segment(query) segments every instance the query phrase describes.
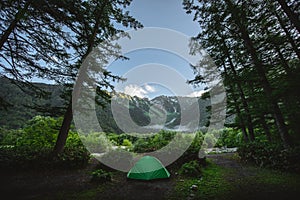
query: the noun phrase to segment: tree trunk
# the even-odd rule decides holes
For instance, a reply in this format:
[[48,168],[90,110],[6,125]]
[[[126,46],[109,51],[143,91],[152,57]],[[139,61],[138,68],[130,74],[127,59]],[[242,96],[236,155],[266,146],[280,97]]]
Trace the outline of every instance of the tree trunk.
[[247,125],[250,140],[253,141],[255,140],[254,130],[252,122],[252,118],[250,112],[248,103],[245,96],[244,92],[240,83],[238,80],[238,76],[233,64],[233,63],[228,53],[228,57],[230,64],[231,70],[233,71],[236,82],[236,84],[238,88],[239,94],[241,98],[243,107],[245,109]]
[[300,33],[300,23],[299,18],[297,14],[298,13],[293,12],[289,6],[287,4],[285,0],[277,0],[277,1],[280,5],[283,10],[286,14],[293,25],[295,26],[299,33]]
[[4,44],[7,40],[9,36],[13,31],[16,28],[17,24],[25,14],[27,11],[32,1],[33,0],[29,0],[25,2],[24,8],[20,9],[15,15],[14,19],[9,26],[4,32],[5,33],[1,36],[0,43],[0,50],[1,50]]
[[[246,128],[243,117],[241,113],[241,111],[239,105],[238,100],[235,95],[234,90],[234,86],[233,88],[232,84],[229,84],[229,87],[232,92],[232,98],[234,102],[234,104],[235,110],[237,115],[240,120],[240,124],[239,124],[243,134],[243,138],[245,142],[249,142],[249,140]],[[227,75],[227,70],[225,64],[226,63],[223,63],[224,70],[226,77]]]
[[269,142],[272,142],[272,138],[271,135],[270,130],[266,122],[266,120],[264,114],[261,114],[260,118],[260,122],[264,131],[265,134]]
[[236,86],[237,85],[240,97],[241,97],[243,108],[245,109],[246,115],[247,126],[249,134],[250,140],[253,141],[255,140],[254,130],[252,122],[252,118],[250,113],[249,106],[247,101],[243,90],[240,82],[238,78],[239,78],[232,60],[230,55],[229,50],[226,44],[225,39],[218,31],[218,34],[222,39],[225,50],[225,52],[224,52],[229,62],[229,64],[230,68],[233,73],[235,81]]
[[289,31],[286,27],[283,21],[276,11],[273,11],[273,13],[276,17],[281,27],[284,31],[287,37],[289,42],[294,50],[299,60],[300,60],[300,51],[298,47],[295,43]]
[[290,141],[288,131],[286,125],[284,121],[284,118],[276,100],[273,98],[272,93],[273,91],[269,82],[266,76],[266,73],[264,67],[261,60],[258,57],[258,55],[250,37],[247,28],[245,27],[245,23],[241,23],[241,20],[239,15],[237,15],[240,11],[235,8],[231,1],[232,0],[226,0],[226,2],[229,8],[234,20],[238,27],[241,34],[241,36],[244,42],[244,44],[250,55],[255,68],[258,73],[260,77],[261,84],[265,93],[267,99],[270,103],[274,114],[276,124],[282,140],[283,144],[286,148],[290,146]]
[[[239,107],[237,99],[235,96],[234,92],[232,95],[232,97],[234,102],[236,113],[240,120],[241,121],[240,126],[241,129],[243,134],[243,138],[245,142],[249,142],[249,138],[247,132],[247,131],[243,117],[241,113],[240,107]],[[232,87],[233,86],[230,86],[232,91],[234,91]]]
[[56,155],[62,152],[64,148],[68,135],[68,134],[71,124],[73,118],[72,111],[72,102],[70,102],[64,115],[64,117],[62,125],[59,132],[58,137],[56,141],[56,143],[53,151]]

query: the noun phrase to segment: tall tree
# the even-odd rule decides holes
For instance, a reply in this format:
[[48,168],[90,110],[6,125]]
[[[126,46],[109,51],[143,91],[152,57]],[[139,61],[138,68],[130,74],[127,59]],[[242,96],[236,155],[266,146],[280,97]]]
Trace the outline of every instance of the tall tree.
[[296,13],[290,8],[285,0],[277,0],[277,1],[280,5],[281,7],[284,11],[290,20],[296,28],[300,34],[300,24],[299,15]]
[[[1,10],[0,27],[1,33],[1,51],[0,64],[2,76],[10,78],[11,80],[18,79],[17,83],[26,83],[32,87],[30,80],[35,77],[52,80],[60,84],[65,84],[68,88],[69,93],[65,95],[68,103],[62,124],[54,151],[58,153],[62,151],[66,140],[72,119],[72,108],[71,93],[76,77],[77,81],[75,88],[81,86],[85,72],[78,74],[79,67],[93,49],[102,42],[106,41],[109,37],[123,31],[117,28],[117,24],[121,24],[125,27],[138,28],[143,26],[132,17],[126,9],[130,4],[132,0],[118,0],[120,1],[106,0],[101,1],[95,0],[63,0],[65,1],[55,0],[51,1],[45,0],[28,0],[13,1],[5,0],[0,2]],[[109,98],[105,88],[113,87],[110,81],[121,79],[104,69],[102,71],[103,75],[97,83],[97,94],[101,96],[105,99]],[[113,55],[117,50],[112,46],[103,46],[102,53]],[[103,54],[104,60],[108,59]]]
[[[228,95],[233,102],[229,104],[234,109],[239,111],[239,116],[247,116],[239,121],[241,127],[246,124],[257,128],[261,128],[271,141],[270,129],[266,126],[270,126],[274,121],[283,143],[286,147],[290,146],[289,131],[296,132],[291,130],[291,114],[294,109],[288,108],[288,104],[298,108],[298,97],[290,90],[298,88],[292,78],[294,74],[298,74],[297,65],[299,64],[297,44],[298,35],[288,30],[285,16],[276,6],[276,4],[269,1],[238,1],[232,0],[212,1],[199,0],[197,1],[185,0],[183,4],[188,13],[195,12],[194,19],[198,21],[201,27],[198,37],[199,41],[214,59],[217,65],[225,72],[227,79],[226,83]],[[287,96],[291,98],[294,94],[294,100],[287,100]],[[232,93],[239,93],[239,99]],[[300,118],[295,112],[295,119]],[[239,108],[234,104],[242,104]],[[202,78],[199,74],[195,79]],[[275,120],[269,120],[273,116]]]
[[[81,44],[74,44],[76,52],[80,55],[77,65],[71,67],[77,73],[77,78],[73,92],[73,100],[76,100],[81,91],[80,89],[87,75],[85,70],[78,71],[80,65],[87,57],[95,47],[108,38],[113,36],[121,31],[114,26],[113,22],[120,23],[125,26],[129,26],[132,28],[139,28],[143,26],[131,16],[130,16],[128,11],[124,11],[121,7],[125,8],[132,2],[127,0],[121,1],[113,1],[107,0],[103,1],[95,1],[83,2],[82,6],[74,8],[76,12],[75,17],[78,19],[82,20],[71,28],[81,30],[80,34],[77,36],[80,40]],[[72,99],[70,98],[59,133],[54,150],[55,154],[62,152],[65,144],[73,117],[72,112]],[[107,87],[114,88],[107,79],[117,80],[121,78],[113,75],[104,69],[103,70],[103,77],[97,84],[98,90],[98,94],[102,95],[104,98],[109,99],[109,94],[102,91]],[[104,60],[110,58],[105,58],[104,54]],[[85,45],[82,45],[82,40]]]

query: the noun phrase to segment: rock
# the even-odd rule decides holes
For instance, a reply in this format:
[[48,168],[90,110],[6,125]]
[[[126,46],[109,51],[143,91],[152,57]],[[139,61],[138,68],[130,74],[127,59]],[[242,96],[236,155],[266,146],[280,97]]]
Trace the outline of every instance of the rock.
[[198,189],[198,186],[197,185],[193,185],[189,188],[194,191]]

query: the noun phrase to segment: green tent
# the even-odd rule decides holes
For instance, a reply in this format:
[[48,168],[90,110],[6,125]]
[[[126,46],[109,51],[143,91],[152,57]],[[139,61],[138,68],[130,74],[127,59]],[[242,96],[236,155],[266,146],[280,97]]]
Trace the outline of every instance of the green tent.
[[128,171],[127,178],[144,180],[148,180],[164,178],[168,178],[170,177],[170,173],[167,170],[157,158],[150,156],[145,156],[138,160],[129,172]]

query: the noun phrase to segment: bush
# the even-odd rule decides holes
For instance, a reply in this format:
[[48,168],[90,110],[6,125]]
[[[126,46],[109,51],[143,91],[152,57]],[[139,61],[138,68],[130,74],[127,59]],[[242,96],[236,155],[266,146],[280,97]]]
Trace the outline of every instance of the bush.
[[139,138],[134,144],[133,151],[138,153],[149,152],[151,152],[160,149],[165,146],[173,139],[176,134],[176,132],[162,130],[153,136],[145,138]]
[[62,118],[55,119],[50,117],[48,117],[36,116],[26,124],[26,125],[23,129],[23,133],[18,139],[17,137],[16,146],[31,146],[31,148],[44,148],[49,147],[49,148],[54,146],[58,133],[60,127],[62,122]]
[[240,145],[242,142],[242,134],[239,130],[235,130],[231,128],[227,128],[223,130],[216,144],[217,147],[226,147],[231,148],[240,146]]
[[201,175],[201,168],[197,160],[194,160],[187,163],[184,163],[179,170],[178,174],[179,173],[181,175],[193,177],[197,177]]
[[131,147],[132,145],[131,141],[127,139],[124,139],[122,143],[122,145],[127,147]]
[[85,166],[87,164],[90,157],[88,152],[82,143],[77,133],[70,131],[66,142],[65,150],[61,154],[54,156],[52,152],[58,133],[59,128],[61,124],[62,118],[56,119],[49,117],[36,116],[31,120],[27,124],[25,128],[20,130],[8,130],[0,129],[2,137],[0,149],[0,167],[24,169],[25,168],[39,168],[43,167],[47,168],[51,167],[58,168],[56,167],[76,168]]
[[300,171],[300,147],[295,147],[287,149],[284,149],[281,145],[272,143],[253,142],[241,145],[238,149],[238,153],[243,161],[253,163],[261,167],[266,167],[274,169],[286,170],[291,171]]
[[90,133],[87,135],[80,135],[80,138],[85,146],[86,146],[91,153],[102,153],[106,151],[107,149],[111,148],[111,144],[109,140],[106,137],[105,133],[100,133],[96,132],[94,133]]
[[101,169],[98,169],[94,171],[90,174],[92,175],[91,181],[94,182],[99,183],[103,183],[108,181],[112,181],[111,180],[112,177],[111,172],[107,172]]
[[136,142],[138,138],[136,137],[132,134],[121,134],[119,135],[114,133],[111,133],[107,134],[108,139],[114,144],[117,145],[122,145],[122,144],[124,140],[128,140],[132,143],[135,143]]
[[198,159],[198,154],[200,150],[203,143],[204,137],[203,133],[199,131],[195,133],[195,136],[193,141],[186,152],[185,151],[185,155],[194,155],[196,159],[197,157]]

